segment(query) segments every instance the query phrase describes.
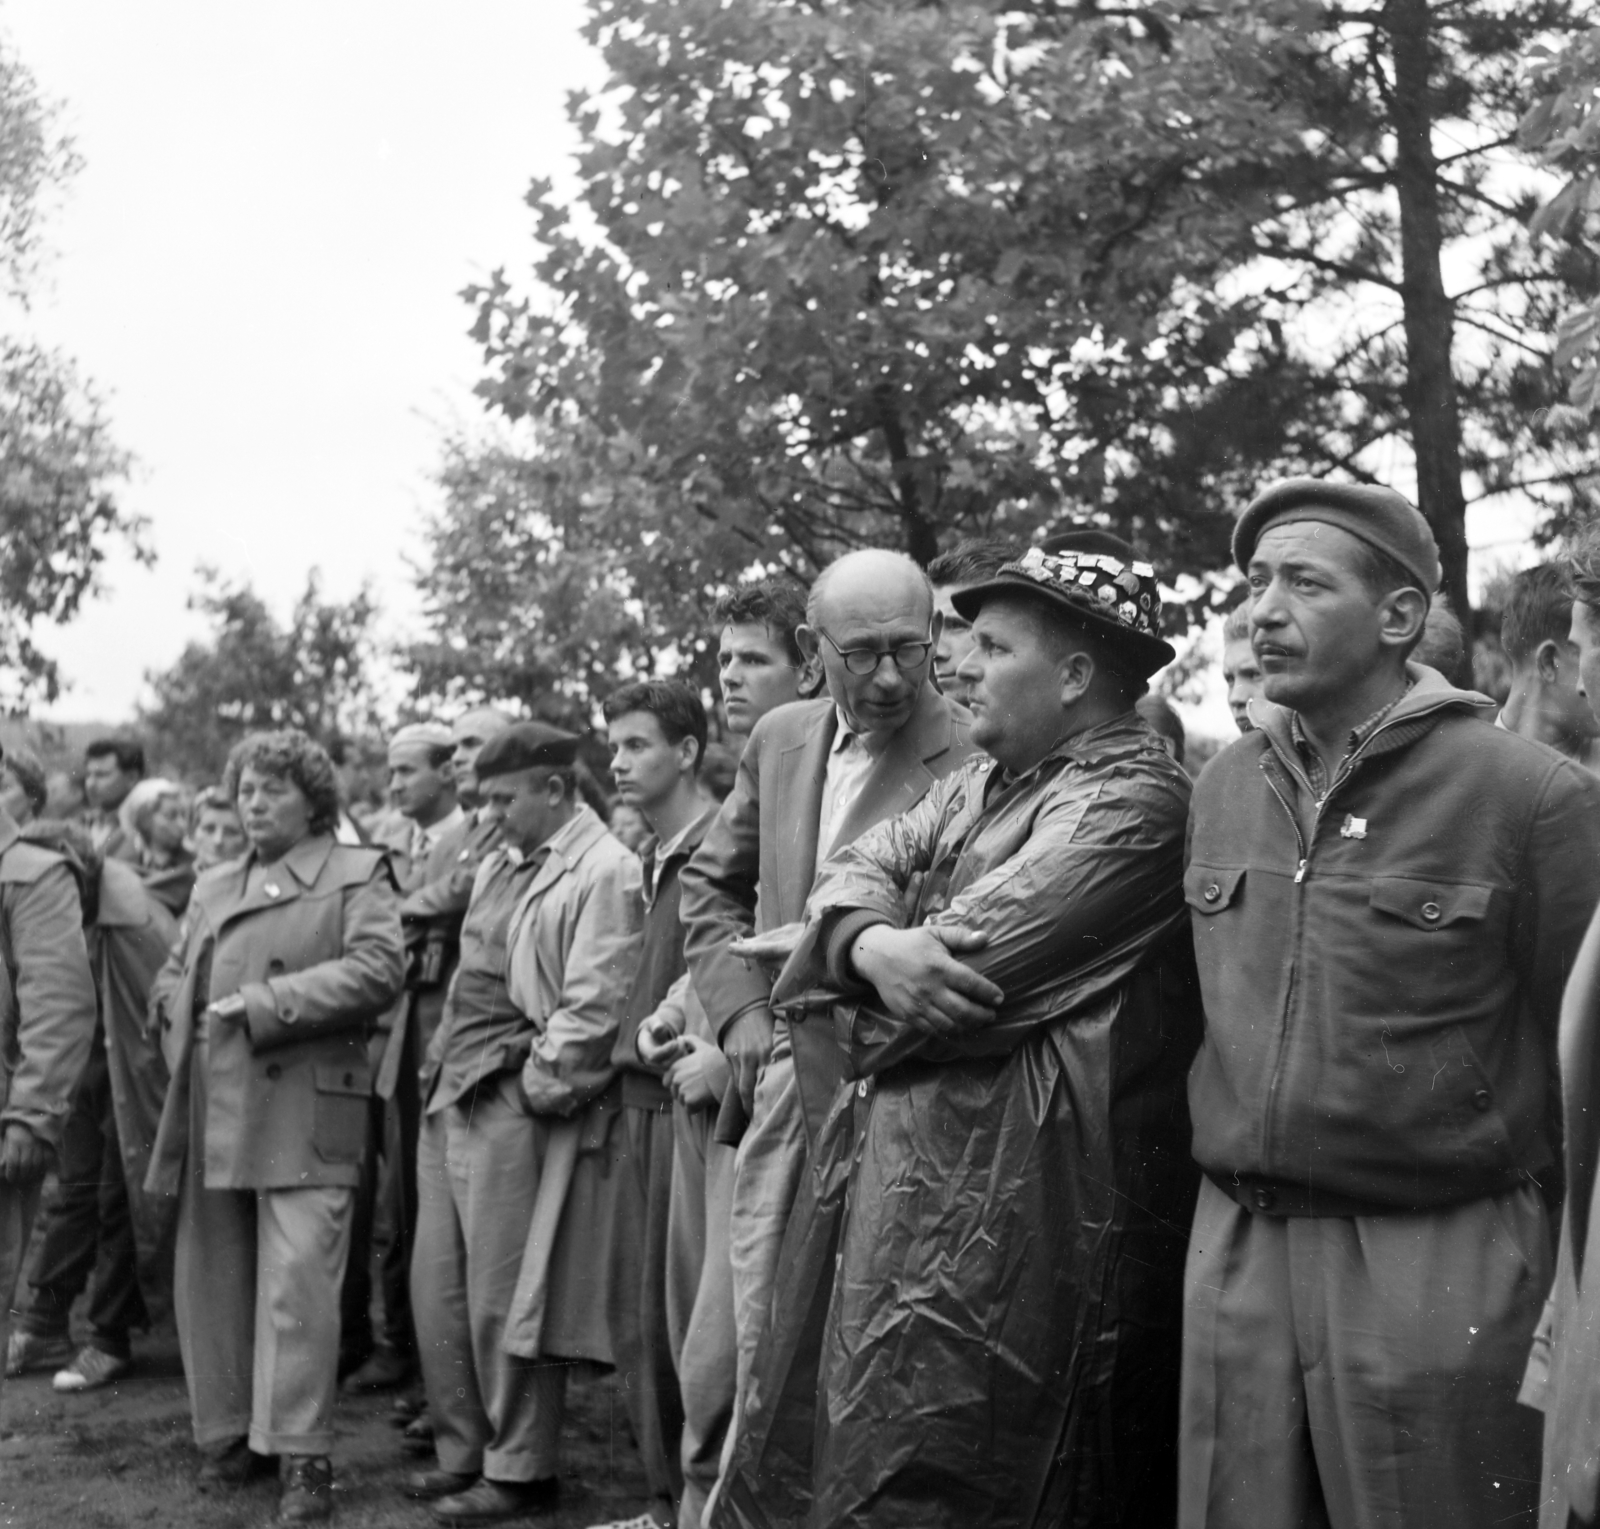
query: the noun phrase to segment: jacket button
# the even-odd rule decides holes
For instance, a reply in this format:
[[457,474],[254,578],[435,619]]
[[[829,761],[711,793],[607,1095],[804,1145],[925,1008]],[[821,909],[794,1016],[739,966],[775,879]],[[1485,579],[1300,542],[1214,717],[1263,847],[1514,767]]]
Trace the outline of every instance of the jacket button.
[[1490,1109],[1492,1101],[1490,1091],[1485,1088],[1475,1092],[1472,1100],[1474,1108],[1480,1112],[1486,1112]]
[[1274,1190],[1265,1187],[1256,1189],[1253,1193],[1253,1202],[1257,1210],[1263,1212],[1269,1211],[1275,1203],[1276,1198]]
[[266,1075],[269,1080],[277,1080],[281,1075],[281,1066],[277,1063],[270,1063],[266,1070]]
[[1423,919],[1431,923],[1437,922],[1441,917],[1442,911],[1438,903],[1430,901],[1423,904],[1420,910]]
[[1213,883],[1204,888],[1203,897],[1208,903],[1217,901],[1221,895],[1221,889],[1218,884]]
[[857,1092],[859,1098],[866,1099],[868,1092],[868,1086],[866,1080],[859,1080]]

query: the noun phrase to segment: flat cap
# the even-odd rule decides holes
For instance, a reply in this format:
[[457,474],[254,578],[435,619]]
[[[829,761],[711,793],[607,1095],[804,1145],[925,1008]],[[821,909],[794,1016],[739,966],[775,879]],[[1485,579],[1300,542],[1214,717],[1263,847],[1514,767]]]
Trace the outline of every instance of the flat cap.
[[1406,498],[1388,488],[1299,477],[1269,485],[1248,505],[1235,526],[1232,547],[1235,563],[1245,572],[1262,534],[1271,527],[1286,523],[1311,521],[1335,525],[1389,555],[1417,580],[1418,586],[1430,596],[1439,588],[1442,573],[1435,536],[1421,514]]
[[577,736],[539,722],[519,722],[508,727],[484,744],[475,761],[474,772],[479,780],[535,768],[563,768],[574,764],[580,740]]
[[1162,603],[1153,567],[1147,563],[1094,552],[1048,553],[1036,546],[1016,560],[1003,565],[993,578],[965,588],[951,596],[956,611],[969,620],[975,618],[985,601],[1000,593],[1026,592],[1040,596],[1120,656],[1125,666],[1143,680],[1175,659],[1175,650],[1161,637]]
[[419,722],[405,725],[397,729],[388,741],[389,750],[411,746],[453,749],[454,739],[450,729],[437,722]]

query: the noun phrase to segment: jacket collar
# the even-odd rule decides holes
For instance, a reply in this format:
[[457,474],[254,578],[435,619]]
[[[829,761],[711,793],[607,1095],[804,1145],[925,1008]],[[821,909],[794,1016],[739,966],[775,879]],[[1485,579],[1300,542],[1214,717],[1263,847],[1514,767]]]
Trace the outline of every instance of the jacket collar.
[[21,831],[19,826],[11,815],[4,808],[0,806],[0,854],[2,854],[21,839]]
[[150,922],[149,896],[136,872],[120,861],[110,860],[103,864],[98,887],[96,923],[101,927],[138,928]]
[[[853,803],[838,824],[831,844],[834,851],[851,842],[868,826],[906,809],[921,796],[935,778],[927,762],[938,759],[952,747],[957,712],[954,704],[929,682],[924,684],[910,718],[876,756]],[[963,708],[958,713],[964,720],[968,715]]]
[[640,847],[639,854],[643,865],[647,904],[653,903],[656,888],[670,864],[684,862],[693,855],[720,811],[720,803],[712,802],[702,813],[688,824],[665,846],[654,834]]
[[330,834],[312,834],[299,841],[277,861],[265,868],[265,874],[253,890],[250,886],[250,872],[261,863],[253,849],[239,860],[229,862],[199,879],[193,897],[204,906],[213,930],[234,917],[294,900],[317,881],[332,852],[334,841]]
[[543,853],[543,858],[524,894],[524,900],[537,895],[575,867],[592,847],[609,834],[608,828],[586,804],[580,804],[568,822],[544,845],[533,851],[527,858],[532,859]]
[[[1434,669],[1407,661],[1406,671],[1413,683],[1410,690],[1401,698],[1374,731],[1369,742],[1377,740],[1400,724],[1426,718],[1434,722],[1450,710],[1494,712],[1496,703],[1479,692],[1461,689],[1453,685]],[[1289,708],[1262,699],[1249,702],[1249,716],[1284,764],[1301,773],[1292,732],[1293,713]]]

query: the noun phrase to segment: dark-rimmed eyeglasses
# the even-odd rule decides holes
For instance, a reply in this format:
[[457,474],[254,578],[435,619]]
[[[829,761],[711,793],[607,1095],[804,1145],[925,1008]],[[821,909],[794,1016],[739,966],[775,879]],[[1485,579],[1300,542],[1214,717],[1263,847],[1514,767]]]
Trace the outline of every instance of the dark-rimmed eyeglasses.
[[874,674],[885,658],[892,658],[897,668],[902,671],[913,671],[925,662],[933,646],[931,632],[926,640],[902,644],[888,651],[870,647],[843,648],[821,628],[813,628],[834,648],[850,673],[861,676]]

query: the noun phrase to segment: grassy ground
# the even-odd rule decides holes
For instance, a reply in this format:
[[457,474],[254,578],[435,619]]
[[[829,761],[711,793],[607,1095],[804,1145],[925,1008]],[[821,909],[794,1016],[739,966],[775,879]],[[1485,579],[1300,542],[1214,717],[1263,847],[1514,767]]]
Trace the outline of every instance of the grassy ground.
[[[262,1529],[273,1520],[277,1485],[269,1481],[223,1498],[201,1496],[193,1485],[200,1459],[190,1436],[187,1402],[174,1338],[169,1331],[136,1342],[139,1364],[126,1380],[101,1391],[72,1397],[54,1394],[48,1373],[7,1381],[0,1405],[0,1525],[7,1529],[115,1529],[147,1525],[167,1529]],[[574,1529],[639,1513],[645,1506],[643,1479],[613,1380],[573,1375],[564,1444],[563,1500],[559,1511],[536,1521],[550,1529]],[[397,1432],[386,1423],[390,1399],[341,1400],[337,1421],[335,1522],[343,1529],[425,1529],[435,1523],[425,1506],[403,1497],[398,1486],[405,1472],[420,1463],[400,1451]]]

